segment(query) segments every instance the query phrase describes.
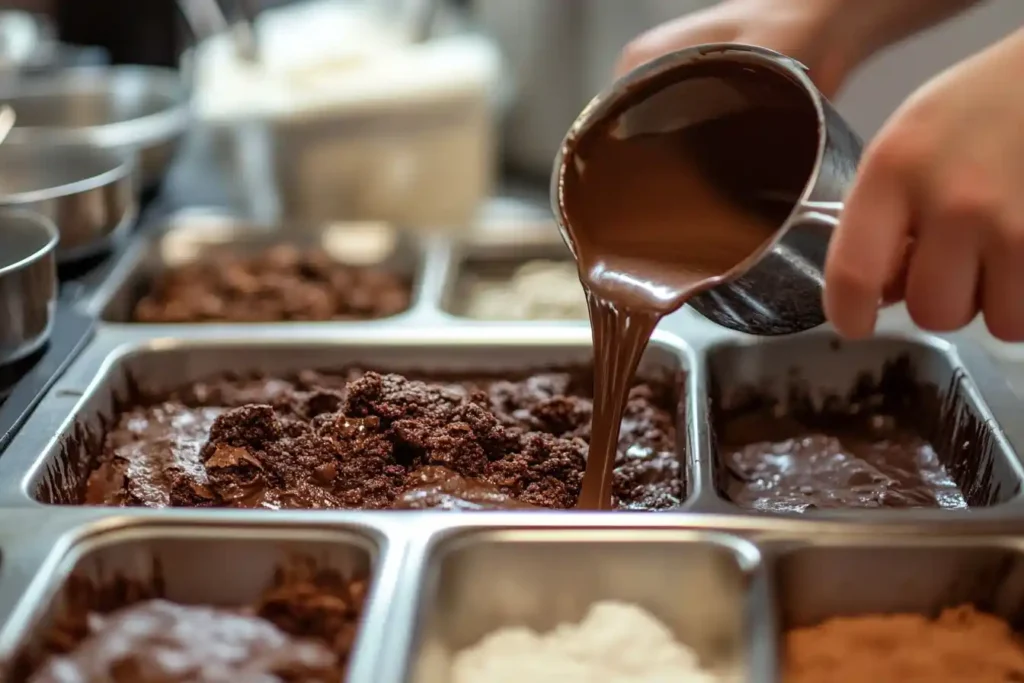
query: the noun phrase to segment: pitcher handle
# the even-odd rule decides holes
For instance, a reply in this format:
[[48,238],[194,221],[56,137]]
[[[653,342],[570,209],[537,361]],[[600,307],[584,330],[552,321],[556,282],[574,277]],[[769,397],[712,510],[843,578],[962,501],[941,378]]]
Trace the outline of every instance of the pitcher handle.
[[[844,206],[843,202],[803,202],[793,221],[814,224],[834,229],[839,225],[840,216]],[[880,302],[881,307],[889,307],[902,301],[905,284],[908,261],[914,242],[913,237],[907,237],[904,242],[903,252],[900,258],[900,264],[892,280],[887,284]]]

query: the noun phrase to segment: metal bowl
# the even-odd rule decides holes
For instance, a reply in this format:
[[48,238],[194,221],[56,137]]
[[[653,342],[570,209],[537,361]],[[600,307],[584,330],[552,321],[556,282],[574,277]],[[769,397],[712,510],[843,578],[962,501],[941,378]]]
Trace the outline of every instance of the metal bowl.
[[45,17],[27,12],[15,10],[0,11],[0,72],[11,71],[18,73],[48,68],[55,63],[57,56],[57,47],[54,28]]
[[57,256],[59,262],[64,263],[94,255],[108,249],[116,238],[130,227],[138,214],[138,189],[133,175],[134,159],[127,152],[86,145],[40,144],[9,142],[0,145],[0,209],[24,209],[43,215],[57,226],[60,238]]
[[51,221],[44,217],[30,212],[0,210],[0,368],[21,359],[40,348],[48,339],[52,326],[58,292],[55,255],[58,239],[57,229]]
[[189,91],[178,72],[170,69],[136,66],[82,67],[61,70],[50,74],[31,76],[0,84],[0,101],[9,103],[17,112],[17,123],[7,139],[14,142],[88,144],[110,149],[135,151],[140,155],[140,174],[145,187],[153,187],[161,181],[171,161],[190,118]]

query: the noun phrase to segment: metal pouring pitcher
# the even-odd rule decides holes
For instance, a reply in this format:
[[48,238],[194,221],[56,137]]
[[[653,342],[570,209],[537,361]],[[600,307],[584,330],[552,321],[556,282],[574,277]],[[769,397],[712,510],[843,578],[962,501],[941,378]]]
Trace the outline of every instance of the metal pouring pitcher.
[[[824,262],[831,233],[837,225],[845,192],[853,181],[862,150],[861,140],[815,87],[802,64],[772,50],[736,44],[709,44],[671,53],[628,74],[592,100],[569,130],[555,163],[550,197],[563,239],[575,253],[567,228],[563,223],[559,187],[571,142],[579,139],[617,107],[628,93],[634,92],[653,80],[663,89],[687,79],[687,71],[695,65],[713,61],[752,66],[752,73],[769,70],[795,83],[794,96],[806,98],[817,113],[817,150],[811,174],[790,196],[773,198],[791,208],[770,240],[754,255],[721,276],[713,287],[691,298],[688,303],[707,319],[732,330],[763,336],[788,334],[808,330],[825,322],[822,299]],[[708,103],[698,97],[669,99],[667,106],[680,109],[678,118],[707,118]],[[753,197],[759,201],[773,201],[772,197]],[[723,76],[723,87],[732,87]]]

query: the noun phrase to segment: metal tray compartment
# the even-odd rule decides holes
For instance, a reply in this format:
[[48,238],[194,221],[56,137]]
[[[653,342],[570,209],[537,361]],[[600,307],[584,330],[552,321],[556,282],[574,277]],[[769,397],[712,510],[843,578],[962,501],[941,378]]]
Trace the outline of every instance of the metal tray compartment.
[[[1017,497],[1023,480],[1020,462],[996,424],[976,387],[961,364],[953,346],[936,338],[887,335],[859,342],[843,342],[829,333],[817,333],[789,339],[761,340],[757,344],[738,341],[715,344],[707,351],[708,407],[713,432],[722,425],[725,412],[737,408],[754,394],[769,397],[784,409],[797,393],[797,400],[810,399],[817,408],[827,399],[844,399],[865,375],[878,382],[886,369],[900,363],[917,382],[934,389],[935,400],[922,405],[920,424],[908,425],[932,444],[946,469],[963,492],[970,508],[1000,505]],[[730,475],[715,454],[715,490],[725,499],[725,479]],[[878,514],[869,510],[855,511],[855,515]],[[716,441],[714,432],[709,445],[714,451]],[[837,512],[816,510],[815,515]]]
[[[11,496],[23,501],[30,498],[46,503],[73,503],[80,500],[82,486],[89,471],[89,455],[94,452],[107,423],[134,386],[156,393],[224,373],[292,374],[305,369],[327,370],[353,365],[418,374],[479,372],[489,376],[588,364],[592,355],[588,329],[567,329],[549,336],[526,333],[517,339],[495,342],[495,335],[485,332],[454,337],[439,330],[434,334],[416,329],[382,335],[350,335],[349,342],[283,341],[255,344],[249,341],[159,340],[115,347],[105,354],[96,346],[80,360],[78,366],[91,374],[98,365],[101,369],[39,457],[31,458],[26,448],[15,449],[0,461],[0,506]],[[692,367],[688,348],[672,335],[657,334],[649,347],[640,366],[640,376],[676,380]],[[685,482],[689,482],[685,387],[678,383],[676,404],[677,454],[683,464]],[[3,494],[5,481],[19,481],[17,490]]]
[[[779,626],[782,631],[779,642],[784,644],[785,632],[793,628],[812,627],[832,617],[897,614],[920,614],[934,618],[945,608],[970,604],[979,610],[1005,619],[1017,630],[1024,624],[1024,555],[1019,540],[995,536],[986,538],[949,536],[943,537],[849,541],[834,544],[827,540],[783,554],[775,564],[775,587]],[[778,655],[779,664],[784,665],[784,651]],[[779,681],[783,679],[780,666]]]
[[163,271],[199,261],[216,259],[218,255],[255,253],[273,246],[284,244],[323,249],[341,263],[379,266],[408,277],[412,286],[410,309],[387,320],[407,315],[420,302],[426,246],[412,236],[399,233],[382,224],[340,223],[317,227],[296,226],[286,229],[250,224],[229,216],[200,211],[178,213],[156,234],[138,239],[95,293],[92,304],[104,322],[137,324],[131,318],[137,302],[151,289],[154,278]]
[[686,531],[590,530],[586,532],[561,530],[528,531],[456,532],[428,549],[418,578],[410,650],[401,679],[413,683],[447,683],[451,656],[499,628],[522,625],[545,633],[563,622],[579,623],[593,603],[606,599],[634,603],[647,610],[672,629],[678,639],[697,651],[705,668],[743,675],[751,669],[748,658],[771,640],[773,624],[757,617],[767,609],[760,579],[760,555],[755,546],[739,538],[710,532]]
[[780,556],[777,563],[777,600],[782,628],[811,626],[831,617],[871,614],[914,613],[936,615],[941,609],[968,603],[1019,624],[1024,616],[1024,555],[1019,542],[996,536],[988,539],[950,535],[945,537],[892,539],[831,543],[827,541],[793,550]]
[[[513,240],[508,236],[497,238],[480,237],[454,248],[451,254],[440,303],[442,312],[466,321],[474,321],[468,314],[472,288],[476,283],[483,282],[507,285],[519,267],[530,261],[541,260],[573,264],[571,253],[558,236],[557,228],[552,225],[515,231]],[[577,285],[581,301],[584,296],[581,285]],[[585,316],[573,322],[587,322]],[[519,322],[540,322],[536,320],[524,320]]]
[[[41,653],[42,640],[51,623],[67,608],[72,595],[68,587],[69,580],[83,580],[100,590],[123,578],[178,603],[235,607],[253,603],[273,583],[276,571],[298,561],[311,563],[315,568],[337,572],[343,576],[369,579],[369,589],[362,613],[362,622],[349,666],[349,680],[372,680],[386,616],[373,598],[380,572],[377,559],[386,552],[386,544],[378,534],[358,529],[273,528],[248,525],[141,525],[98,534],[53,552],[26,591],[0,634],[0,660]],[[84,601],[80,590],[75,597],[78,606]]]

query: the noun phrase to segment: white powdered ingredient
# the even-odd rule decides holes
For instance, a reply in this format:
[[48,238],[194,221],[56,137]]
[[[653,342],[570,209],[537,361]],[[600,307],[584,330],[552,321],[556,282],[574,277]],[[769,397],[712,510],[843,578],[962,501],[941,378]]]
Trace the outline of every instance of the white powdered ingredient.
[[561,624],[550,632],[541,634],[522,627],[501,629],[485,637],[477,644],[458,653],[452,665],[452,683],[720,683],[722,677],[701,668],[695,651],[677,641],[667,627],[646,611],[634,605],[606,600],[593,605],[584,620],[578,624]]
[[586,320],[588,316],[587,304],[574,262],[535,260],[526,263],[519,267],[509,279],[490,279],[482,278],[472,283],[469,289],[466,316],[480,320]]

